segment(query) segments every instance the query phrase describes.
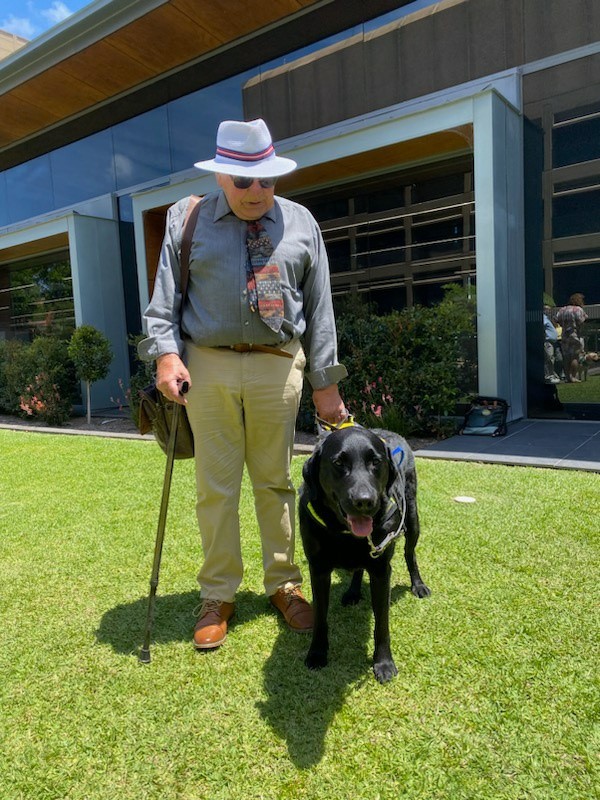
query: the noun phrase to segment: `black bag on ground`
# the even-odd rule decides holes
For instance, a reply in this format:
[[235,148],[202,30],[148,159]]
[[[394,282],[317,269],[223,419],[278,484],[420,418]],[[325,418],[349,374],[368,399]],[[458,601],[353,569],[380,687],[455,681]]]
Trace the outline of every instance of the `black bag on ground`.
[[473,399],[470,406],[465,414],[464,421],[458,432],[462,435],[501,436],[506,434],[507,430],[506,422],[509,405],[503,398],[479,396]]
[[[153,431],[156,440],[163,451],[166,455],[173,419],[173,415],[175,403],[167,399],[158,390],[154,383],[139,392],[140,403],[139,410],[138,428],[143,435]],[[180,407],[174,458],[179,459],[193,458],[194,454],[194,441],[187,414],[186,407]]]

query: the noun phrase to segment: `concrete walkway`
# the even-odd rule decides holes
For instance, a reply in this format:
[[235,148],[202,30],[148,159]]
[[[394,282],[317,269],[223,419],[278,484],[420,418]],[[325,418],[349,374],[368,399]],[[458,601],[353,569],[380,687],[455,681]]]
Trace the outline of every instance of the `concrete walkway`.
[[500,437],[476,436],[454,436],[417,451],[416,455],[420,457],[472,461],[513,465],[582,470],[600,472],[600,422],[592,421],[536,420],[520,420],[509,424],[507,435]]

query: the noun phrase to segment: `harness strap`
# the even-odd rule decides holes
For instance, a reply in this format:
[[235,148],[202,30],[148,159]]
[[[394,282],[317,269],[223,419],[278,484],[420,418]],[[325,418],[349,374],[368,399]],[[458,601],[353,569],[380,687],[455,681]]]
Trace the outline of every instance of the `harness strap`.
[[322,519],[316,512],[310,500],[307,504],[307,508],[313,518],[323,527],[327,527],[325,522]]

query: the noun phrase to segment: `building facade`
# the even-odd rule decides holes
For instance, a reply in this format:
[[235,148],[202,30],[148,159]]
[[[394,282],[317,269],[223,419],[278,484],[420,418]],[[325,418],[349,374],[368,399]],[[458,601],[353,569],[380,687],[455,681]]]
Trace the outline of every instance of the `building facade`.
[[584,386],[545,381],[543,306],[564,306],[575,291],[585,294],[585,350],[600,351],[600,6],[593,0],[453,0],[408,2],[336,0],[282,0],[276,4],[198,0],[99,0],[0,63],[0,336],[30,337],[45,326],[95,325],[110,337],[116,356],[111,373],[96,394],[97,405],[106,407],[129,372],[128,335],[139,333],[141,315],[150,295],[166,207],[184,195],[211,191],[215,179],[190,168],[194,161],[213,156],[216,127],[223,118],[266,118],[281,154],[294,158],[302,168],[280,180],[277,191],[306,203],[320,222],[329,251],[335,297],[358,291],[384,310],[437,303],[445,285],[456,282],[477,294],[478,392],[507,398],[512,417],[558,415],[580,419],[600,417],[600,377],[591,369]]

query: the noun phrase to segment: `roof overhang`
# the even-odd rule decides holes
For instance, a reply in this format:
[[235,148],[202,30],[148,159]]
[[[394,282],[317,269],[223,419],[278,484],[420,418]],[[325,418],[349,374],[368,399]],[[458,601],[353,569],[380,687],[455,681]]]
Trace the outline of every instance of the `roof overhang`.
[[196,90],[253,67],[410,2],[405,0],[306,0],[274,0],[266,4],[244,0],[97,0],[0,63],[0,169],[8,168]]

